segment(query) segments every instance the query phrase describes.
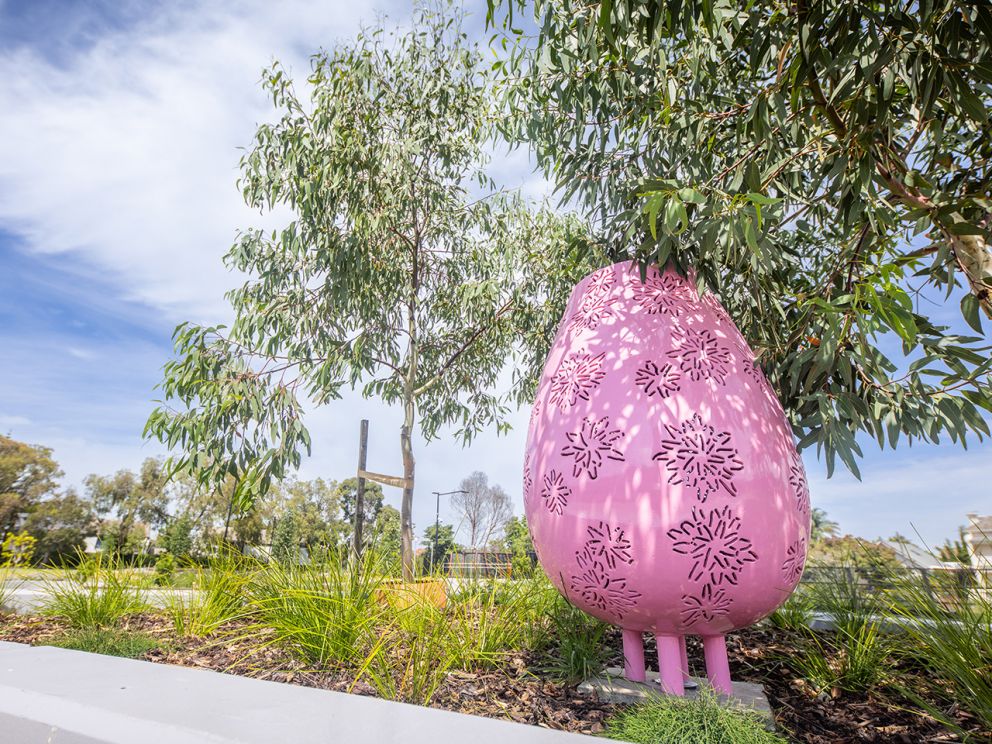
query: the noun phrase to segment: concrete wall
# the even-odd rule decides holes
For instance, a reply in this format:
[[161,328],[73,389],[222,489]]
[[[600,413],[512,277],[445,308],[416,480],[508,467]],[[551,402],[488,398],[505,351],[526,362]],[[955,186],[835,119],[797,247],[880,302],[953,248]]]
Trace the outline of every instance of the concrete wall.
[[597,740],[589,737],[340,693],[220,674],[215,672],[122,659],[68,650],[0,642],[0,744],[318,744],[441,744],[464,742],[468,744],[581,744]]

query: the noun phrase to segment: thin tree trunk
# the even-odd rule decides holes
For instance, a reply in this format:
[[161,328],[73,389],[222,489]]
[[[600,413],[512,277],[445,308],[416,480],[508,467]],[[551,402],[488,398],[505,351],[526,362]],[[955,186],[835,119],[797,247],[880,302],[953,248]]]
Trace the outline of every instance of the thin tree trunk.
[[413,581],[415,572],[414,562],[412,512],[412,504],[415,476],[415,462],[412,449],[412,434],[414,414],[414,406],[413,401],[407,401],[404,424],[401,430],[401,446],[403,462],[403,474],[406,482],[403,492],[401,507],[401,537],[402,573],[404,581]]

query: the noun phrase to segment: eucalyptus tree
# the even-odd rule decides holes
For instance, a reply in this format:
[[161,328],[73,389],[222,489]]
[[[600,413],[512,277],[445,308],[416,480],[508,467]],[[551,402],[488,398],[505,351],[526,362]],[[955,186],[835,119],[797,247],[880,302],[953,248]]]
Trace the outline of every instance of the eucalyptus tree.
[[505,429],[510,406],[528,397],[571,283],[587,268],[570,248],[581,237],[577,222],[543,210],[531,211],[518,196],[499,189],[485,173],[496,110],[475,49],[462,33],[459,17],[420,10],[410,32],[366,31],[353,43],[313,57],[308,100],[301,98],[278,63],[266,72],[262,82],[280,114],[276,122],[261,125],[241,162],[243,198],[256,210],[289,210],[293,217],[281,231],[246,230],[227,254],[228,265],[250,277],[228,295],[236,317],[230,328],[182,325],[175,334],[177,358],[166,365],[162,404],[150,417],[145,432],[177,449],[172,466],[195,473],[202,485],[236,478],[240,508],[247,508],[310,449],[310,437],[301,419],[304,403],[327,404],[349,387],[403,408],[400,444],[403,465],[402,546],[404,576],[413,575],[412,502],[415,478],[412,436],[416,426],[427,441],[449,426],[465,442],[487,425]]
[[[899,438],[964,441],[967,434],[988,435],[986,412],[992,410],[988,340],[982,329],[982,315],[992,317],[992,256],[990,252],[992,132],[992,5],[986,0],[758,0],[744,4],[735,0],[490,0],[490,23],[504,27],[502,69],[509,102],[505,131],[514,141],[529,140],[563,198],[584,206],[593,218],[595,233],[610,254],[697,270],[698,281],[717,292],[750,342],[791,415],[801,443],[825,448],[828,472],[837,455],[857,473],[858,430],[894,447]],[[961,315],[975,331],[953,332],[948,323]]]

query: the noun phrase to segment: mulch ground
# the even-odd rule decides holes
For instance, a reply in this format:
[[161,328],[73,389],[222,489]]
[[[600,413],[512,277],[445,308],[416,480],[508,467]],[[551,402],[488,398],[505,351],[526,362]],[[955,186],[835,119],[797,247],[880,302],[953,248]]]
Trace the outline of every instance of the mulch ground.
[[[834,744],[844,742],[888,742],[914,744],[963,740],[894,691],[887,690],[867,695],[840,693],[818,695],[789,669],[784,660],[797,649],[798,637],[786,630],[757,627],[729,635],[729,653],[733,679],[763,684],[779,729],[794,741],[809,744]],[[525,654],[511,656],[498,670],[474,672],[451,671],[431,702],[432,707],[588,734],[602,734],[605,721],[617,708],[577,693],[575,686],[557,683],[536,673],[548,660]],[[376,695],[373,687],[346,671],[315,671],[275,646],[259,650],[257,632],[249,639],[238,625],[229,626],[210,639],[176,639],[170,622],[160,616],[144,615],[129,619],[124,627],[160,638],[161,646],[139,657],[147,661],[216,670],[220,672],[363,695]],[[6,615],[0,617],[0,640],[42,645],[51,642],[65,631],[64,625],[52,619]],[[992,741],[992,734],[980,731],[973,718],[948,704],[945,712],[977,741]],[[703,671],[701,643],[689,639],[690,665],[697,674]],[[934,684],[919,670],[901,669],[905,680],[919,674],[917,690],[934,691]],[[614,664],[622,657],[619,632],[608,637]],[[654,650],[649,640],[646,657],[652,658]]]

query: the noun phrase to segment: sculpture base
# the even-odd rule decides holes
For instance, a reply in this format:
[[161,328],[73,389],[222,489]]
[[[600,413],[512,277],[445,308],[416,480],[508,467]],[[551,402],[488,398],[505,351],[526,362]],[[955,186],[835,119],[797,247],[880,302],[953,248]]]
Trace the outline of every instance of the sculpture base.
[[[603,675],[587,679],[579,685],[578,691],[585,694],[596,693],[600,701],[621,704],[633,704],[647,702],[662,694],[658,671],[648,671],[646,683],[630,681],[623,676],[623,669],[616,667],[609,667]],[[774,718],[761,684],[733,681],[733,692],[732,696],[719,696],[723,700],[728,700],[753,710],[767,719],[770,727],[774,725]],[[706,678],[692,678],[697,684],[696,689],[686,688],[685,692],[686,698],[693,698],[699,695],[699,689],[710,686]]]

